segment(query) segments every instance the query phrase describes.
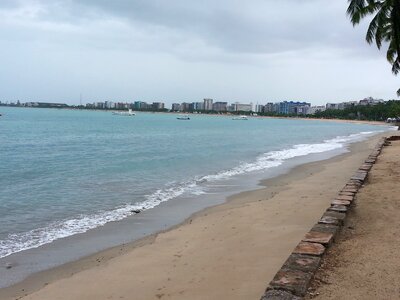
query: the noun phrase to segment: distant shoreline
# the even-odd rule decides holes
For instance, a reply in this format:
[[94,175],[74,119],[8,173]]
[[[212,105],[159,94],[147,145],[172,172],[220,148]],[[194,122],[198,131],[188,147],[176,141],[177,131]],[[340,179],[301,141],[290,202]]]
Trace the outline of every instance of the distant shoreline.
[[[391,125],[383,121],[362,120],[350,119],[328,118],[321,118],[311,117],[297,116],[283,115],[277,116],[257,115],[253,115],[249,114],[249,117],[254,118],[266,118],[288,120],[306,120],[310,121],[314,120],[318,121],[337,122],[359,124],[382,125]],[[203,112],[205,113],[187,112],[163,111],[150,111],[135,110],[134,113],[164,114],[172,114],[174,115],[185,114],[204,116],[230,117],[242,114],[244,112],[231,113],[233,112],[221,113],[211,113]],[[0,107],[22,108],[37,109],[50,109],[80,111],[108,112],[119,111],[125,111],[125,109],[106,109],[88,108],[66,107],[36,107],[22,106],[0,105]]]

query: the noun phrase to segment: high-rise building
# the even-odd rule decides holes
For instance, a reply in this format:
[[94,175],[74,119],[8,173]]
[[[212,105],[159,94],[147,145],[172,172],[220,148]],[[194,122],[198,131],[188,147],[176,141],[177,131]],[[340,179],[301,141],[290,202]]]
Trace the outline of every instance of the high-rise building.
[[152,109],[156,110],[160,110],[164,109],[165,106],[163,102],[153,102],[152,105]]
[[339,109],[339,104],[337,103],[327,103],[326,105],[326,109]]
[[263,105],[257,104],[255,107],[255,112],[258,113],[263,113],[265,110],[265,106]]
[[236,102],[231,105],[230,111],[238,112],[242,111],[243,112],[251,112],[253,108],[253,107],[252,103],[248,104],[242,104],[238,102]]
[[204,102],[194,102],[193,105],[195,111],[198,111],[205,110],[204,107]]
[[318,112],[322,112],[326,110],[326,107],[324,106],[311,106],[309,110],[309,114],[314,114]]
[[147,109],[147,103],[142,101],[135,101],[134,104],[134,109],[136,110],[140,110]]
[[284,101],[279,103],[279,108],[278,113],[287,115],[288,114],[305,114],[309,113],[307,111],[310,106],[310,103],[302,102],[286,101]]
[[270,102],[268,103],[264,106],[264,111],[265,113],[269,113],[274,112],[274,104]]
[[190,111],[190,103],[184,102],[182,103],[181,104],[181,111],[186,111],[184,112]]
[[175,111],[180,111],[181,109],[181,105],[178,103],[173,103],[172,105],[172,109],[170,110]]
[[222,112],[226,112],[227,110],[228,103],[226,102],[216,102],[212,105],[212,109],[213,111]]
[[213,99],[207,98],[205,98],[204,101],[204,110],[207,111],[211,111],[213,108]]

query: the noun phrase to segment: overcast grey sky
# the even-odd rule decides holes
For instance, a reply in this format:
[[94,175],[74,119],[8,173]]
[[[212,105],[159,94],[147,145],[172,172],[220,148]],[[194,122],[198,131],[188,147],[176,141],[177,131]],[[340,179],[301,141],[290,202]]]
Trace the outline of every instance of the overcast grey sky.
[[400,84],[400,80],[392,75],[390,66],[385,59],[385,53],[365,43],[366,22],[353,29],[346,15],[347,0],[305,0],[206,0],[200,1],[178,0],[0,0],[0,100],[51,101],[78,104],[80,92],[84,102],[111,100],[180,102],[185,101],[199,101],[207,97],[222,101],[263,103],[287,100],[306,100],[313,104],[349,100],[358,100],[368,96],[393,99]]

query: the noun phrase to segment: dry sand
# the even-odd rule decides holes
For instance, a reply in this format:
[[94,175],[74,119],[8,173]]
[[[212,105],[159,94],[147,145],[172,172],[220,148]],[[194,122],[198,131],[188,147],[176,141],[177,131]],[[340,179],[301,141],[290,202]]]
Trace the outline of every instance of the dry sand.
[[377,162],[374,166],[369,176],[368,183],[360,191],[357,197],[357,204],[348,218],[349,219],[337,242],[329,252],[324,261],[323,268],[317,273],[312,294],[320,296],[315,299],[400,299],[400,141],[392,142],[392,146],[385,147]]
[[352,152],[326,161],[307,164],[296,168],[288,174],[264,182],[268,187],[254,191],[243,193],[231,198],[227,203],[203,211],[195,215],[183,224],[170,230],[130,245],[117,247],[82,260],[45,272],[38,274],[15,286],[0,290],[0,299],[12,299],[27,294],[23,299],[53,300],[60,299],[227,299],[260,299],[268,283],[302,237],[320,217],[336,194],[375,146],[378,136],[368,141],[352,145]]

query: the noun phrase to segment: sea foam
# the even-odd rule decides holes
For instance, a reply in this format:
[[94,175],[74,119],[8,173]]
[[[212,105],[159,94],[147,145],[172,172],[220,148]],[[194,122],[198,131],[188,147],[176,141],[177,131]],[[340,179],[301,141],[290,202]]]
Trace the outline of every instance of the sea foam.
[[146,196],[144,201],[138,203],[122,205],[110,211],[104,211],[88,215],[79,215],[72,219],[56,221],[48,224],[47,226],[34,229],[23,233],[9,234],[7,238],[0,241],[0,258],[25,250],[38,247],[52,242],[56,240],[84,232],[104,225],[110,222],[118,221],[122,220],[131,215],[135,214],[134,210],[146,210],[154,208],[162,203],[173,199],[183,195],[199,195],[206,193],[205,188],[207,183],[222,181],[227,180],[235,176],[266,170],[280,166],[286,161],[293,158],[336,150],[345,147],[348,143],[362,140],[371,135],[381,132],[382,131],[372,131],[344,136],[339,136],[333,139],[327,140],[321,143],[309,144],[299,144],[287,149],[267,152],[259,156],[252,162],[244,162],[233,168],[228,170],[223,170],[217,173],[203,176],[199,176],[185,182],[169,183],[166,187]]

